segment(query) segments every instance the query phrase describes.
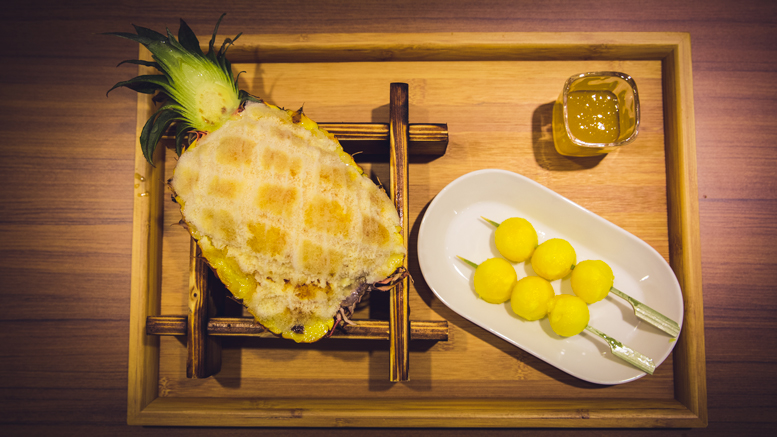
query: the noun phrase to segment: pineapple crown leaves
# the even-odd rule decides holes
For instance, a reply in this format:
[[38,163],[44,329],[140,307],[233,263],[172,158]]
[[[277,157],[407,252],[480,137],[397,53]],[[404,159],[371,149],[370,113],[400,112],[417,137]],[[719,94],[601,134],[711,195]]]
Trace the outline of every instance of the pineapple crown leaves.
[[154,94],[154,102],[166,102],[147,120],[140,137],[141,149],[147,161],[153,165],[152,156],[162,135],[172,123],[176,122],[176,153],[180,156],[191,133],[211,132],[217,129],[236,111],[248,101],[261,102],[261,100],[238,88],[237,77],[233,77],[231,65],[226,56],[227,51],[243,33],[231,38],[226,38],[219,49],[215,50],[215,41],[219,26],[225,14],[218,19],[208,46],[208,52],[203,54],[197,37],[185,21],[181,19],[177,40],[168,28],[165,35],[150,29],[134,25],[136,33],[114,32],[105,34],[128,39],[144,45],[151,53],[154,61],[136,60],[126,60],[117,65],[132,64],[156,68],[162,74],[138,76],[115,84],[108,92],[123,86],[139,93]]

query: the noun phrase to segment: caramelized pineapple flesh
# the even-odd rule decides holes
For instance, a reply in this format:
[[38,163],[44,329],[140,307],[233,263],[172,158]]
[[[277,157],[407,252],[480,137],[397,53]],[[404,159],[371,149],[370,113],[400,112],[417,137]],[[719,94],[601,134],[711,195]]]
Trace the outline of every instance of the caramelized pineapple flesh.
[[268,104],[247,102],[244,110],[187,149],[179,159],[171,183],[184,218],[207,260],[230,291],[239,298],[260,323],[273,332],[300,342],[312,342],[324,336],[333,326],[333,319],[344,299],[364,284],[372,284],[390,276],[402,263],[405,253],[398,214],[385,192],[367,178],[334,138],[301,113],[283,110]]

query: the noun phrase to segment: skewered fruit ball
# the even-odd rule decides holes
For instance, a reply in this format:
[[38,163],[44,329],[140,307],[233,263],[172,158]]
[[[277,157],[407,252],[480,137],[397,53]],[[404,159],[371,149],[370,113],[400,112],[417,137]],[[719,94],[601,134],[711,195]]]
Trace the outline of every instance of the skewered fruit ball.
[[568,337],[576,335],[583,331],[588,324],[590,317],[589,310],[587,305],[580,297],[564,294],[553,297],[548,303],[548,315],[551,327],[560,336]]
[[590,304],[597,302],[605,298],[612,288],[614,281],[614,275],[612,270],[606,262],[599,260],[585,260],[576,265],[571,276],[571,285],[573,292],[587,303]]
[[501,258],[491,258],[479,264],[476,269],[474,276],[474,287],[476,292],[484,301],[494,304],[500,304],[505,302],[510,299],[513,287],[517,279],[517,275],[512,265],[507,261]]
[[548,302],[556,295],[550,283],[546,280],[536,276],[527,276],[518,281],[513,288],[510,302],[512,310],[521,317],[529,321],[539,320],[545,317],[548,311]]
[[567,276],[576,262],[576,254],[574,249],[568,241],[558,238],[554,238],[546,241],[538,246],[535,250],[531,260],[532,267],[539,276],[549,281],[560,279]]
[[514,217],[506,220],[499,224],[495,232],[495,243],[498,250],[504,257],[513,262],[521,262],[525,261],[531,257],[538,243],[538,239],[536,231],[529,221],[522,218]]

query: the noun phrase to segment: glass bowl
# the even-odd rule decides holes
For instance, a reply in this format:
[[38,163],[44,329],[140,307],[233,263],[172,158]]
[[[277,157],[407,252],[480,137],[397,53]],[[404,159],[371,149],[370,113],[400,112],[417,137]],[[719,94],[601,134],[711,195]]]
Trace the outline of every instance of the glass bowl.
[[583,73],[572,76],[565,83],[563,90],[554,106],[553,129],[555,149],[561,154],[568,156],[591,156],[613,151],[634,141],[638,135],[640,120],[640,107],[636,83],[630,75],[624,73],[604,71]]

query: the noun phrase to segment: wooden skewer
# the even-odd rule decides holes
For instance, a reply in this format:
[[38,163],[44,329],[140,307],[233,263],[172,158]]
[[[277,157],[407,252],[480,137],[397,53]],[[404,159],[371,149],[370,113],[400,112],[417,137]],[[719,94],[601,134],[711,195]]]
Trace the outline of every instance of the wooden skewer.
[[[390,151],[391,191],[395,207],[399,215],[401,226],[401,235],[407,249],[409,234],[408,170],[407,156],[409,107],[408,96],[408,85],[403,83],[391,83],[390,88]],[[389,318],[390,332],[390,381],[394,382],[405,381],[409,380],[409,317],[408,296],[409,282],[406,278],[391,290]],[[404,260],[404,268],[408,267],[407,255]]]
[[[277,338],[277,336],[255,321],[250,317],[215,317],[208,320],[206,330],[208,336],[235,336],[269,338]],[[389,322],[385,320],[352,320],[357,325],[345,325],[340,327],[333,333],[332,338],[368,340],[389,340]],[[189,325],[187,316],[149,316],[146,321],[146,334],[151,335],[178,336],[187,335]],[[410,321],[410,340],[448,341],[448,321]]]

